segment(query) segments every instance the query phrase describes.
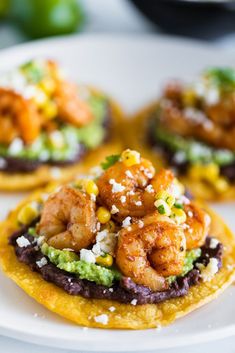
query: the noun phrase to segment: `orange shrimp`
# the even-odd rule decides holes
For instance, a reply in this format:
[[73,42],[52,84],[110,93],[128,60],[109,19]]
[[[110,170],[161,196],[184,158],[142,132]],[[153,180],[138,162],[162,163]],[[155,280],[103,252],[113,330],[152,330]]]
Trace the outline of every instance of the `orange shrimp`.
[[156,209],[154,205],[156,192],[170,188],[174,180],[173,173],[167,170],[162,170],[155,175],[155,170],[151,162],[145,159],[141,158],[140,163],[128,167],[121,161],[116,163],[104,172],[98,180],[97,185],[99,189],[99,198],[101,203],[111,210],[114,205],[119,210],[115,215],[116,219],[121,220],[128,216],[137,217],[142,217],[148,213],[152,212]]
[[186,247],[186,243],[185,236],[181,227],[177,225],[168,217],[161,215],[155,211],[153,214],[145,216],[141,221],[141,229],[139,223],[133,224],[126,229],[122,229],[119,234],[118,243],[116,254],[116,263],[124,275],[132,278],[135,283],[147,286],[154,291],[165,290],[168,286],[168,282],[165,277],[173,275],[179,275],[182,271],[184,262]]
[[87,247],[95,240],[96,228],[97,224],[95,210],[95,204],[88,195],[76,189],[69,186],[63,186],[59,191],[51,195],[45,203],[38,228],[39,234],[45,237],[49,245],[59,249],[70,248],[76,251]]
[[5,143],[11,143],[14,138],[18,136],[22,138],[25,143],[31,143],[36,139],[40,132],[40,116],[38,113],[36,105],[31,101],[26,99],[20,95],[13,91],[4,88],[0,88],[0,142]]

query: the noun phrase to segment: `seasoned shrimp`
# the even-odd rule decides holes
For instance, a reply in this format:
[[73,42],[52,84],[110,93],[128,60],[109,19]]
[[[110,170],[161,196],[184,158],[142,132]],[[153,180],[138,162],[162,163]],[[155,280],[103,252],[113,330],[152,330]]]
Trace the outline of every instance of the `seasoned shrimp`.
[[173,174],[170,171],[164,170],[155,175],[155,170],[151,162],[145,159],[141,158],[140,163],[128,167],[121,161],[116,163],[111,167],[98,179],[97,184],[99,191],[99,196],[101,203],[111,210],[114,205],[119,211],[115,214],[116,220],[121,220],[127,216],[142,217],[148,213],[152,213],[155,209],[154,202],[156,193],[164,189],[168,189],[172,185],[174,178]]
[[200,247],[205,243],[205,239],[208,234],[211,220],[209,215],[202,209],[196,205],[192,201],[189,205],[185,205],[184,209],[186,213],[187,217],[186,224],[187,226],[184,231],[186,237],[187,249],[189,250],[195,248]]
[[96,225],[95,204],[88,195],[76,189],[69,186],[63,186],[59,191],[49,197],[49,198],[45,203],[38,228],[39,234],[44,236],[49,245],[59,249],[70,248],[76,251],[89,246],[95,240]]
[[181,227],[176,225],[171,219],[156,212],[142,218],[143,225],[141,229],[138,223],[134,224],[127,229],[122,229],[119,235],[116,256],[116,262],[120,269],[124,275],[130,277],[138,284],[144,285],[150,288],[154,291],[163,290],[168,287],[168,283],[165,277],[173,275],[179,275],[182,271],[185,256],[186,246],[186,242],[184,233]]
[[11,90],[0,88],[0,142],[5,143],[11,143],[14,138],[18,136],[22,138],[25,143],[30,143],[34,141],[39,134],[40,130],[40,117],[37,111],[37,108],[34,103],[29,100],[26,100],[25,98]]
[[54,97],[58,108],[58,114],[61,119],[67,122],[79,127],[87,124],[93,119],[93,115],[88,105],[79,98],[77,87],[71,83],[64,81],[57,81],[56,88]]

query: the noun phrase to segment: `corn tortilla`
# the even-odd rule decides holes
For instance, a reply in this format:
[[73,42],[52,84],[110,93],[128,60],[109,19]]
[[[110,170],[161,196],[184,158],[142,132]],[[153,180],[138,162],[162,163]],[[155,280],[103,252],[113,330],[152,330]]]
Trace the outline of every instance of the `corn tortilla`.
[[[147,133],[149,118],[156,108],[157,103],[155,103],[141,111],[135,116],[126,122],[126,126],[123,127],[123,131],[122,133],[124,137],[126,146],[133,149],[140,151],[142,156],[152,161],[156,168],[169,167],[164,159],[157,150],[152,147],[149,143],[147,139]],[[213,185],[209,184],[205,181],[201,180],[194,180],[187,175],[181,175],[177,177],[190,191],[194,196],[198,199],[209,201],[215,201],[219,202],[235,200],[235,184],[230,183],[229,187],[225,192],[221,193],[217,192]],[[128,134],[130,130],[132,133]]]
[[[120,138],[120,127],[122,124],[123,118],[123,114],[121,109],[117,103],[109,99],[111,110],[111,130],[108,137],[108,141],[103,143],[102,145],[95,149],[87,152],[81,159],[81,160],[71,165],[62,167],[54,167],[46,164],[41,166],[32,172],[26,173],[14,173],[0,172],[0,190],[13,192],[16,191],[24,191],[34,189],[43,186],[56,179],[60,180],[62,183],[70,180],[77,174],[81,174],[86,172],[93,166],[104,160],[107,155],[116,154],[121,152],[123,148]],[[91,88],[92,94],[98,95],[102,95],[104,94],[95,89]],[[54,176],[55,168],[56,168],[56,175],[58,170],[58,175]]]
[[[42,192],[47,192],[56,187],[51,185],[42,191],[35,192],[19,205],[16,210],[12,211],[6,220],[0,225],[0,265],[7,276],[9,277],[31,297],[51,311],[79,325],[90,327],[112,328],[119,329],[144,329],[167,325],[179,318],[209,302],[215,298],[228,287],[235,277],[235,240],[232,234],[220,218],[212,211],[207,209],[212,218],[212,224],[210,234],[217,238],[224,246],[223,265],[221,269],[213,278],[211,282],[201,283],[190,288],[188,295],[184,297],[168,300],[162,303],[156,304],[137,305],[123,304],[110,300],[86,299],[80,296],[72,296],[56,286],[43,280],[40,274],[31,271],[28,266],[18,261],[12,246],[8,245],[8,239],[12,232],[18,228],[17,219],[17,215],[22,206],[26,203],[32,200],[37,200]],[[108,324],[104,325],[95,321],[95,317],[105,313],[108,317]],[[109,311],[110,306],[114,306],[116,310],[112,312]]]

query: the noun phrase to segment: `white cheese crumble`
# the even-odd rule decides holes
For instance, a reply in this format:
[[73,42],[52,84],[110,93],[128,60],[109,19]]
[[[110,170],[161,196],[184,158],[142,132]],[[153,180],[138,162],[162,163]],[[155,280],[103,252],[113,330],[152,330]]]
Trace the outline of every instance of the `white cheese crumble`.
[[127,228],[131,225],[131,217],[129,216],[125,218],[122,223],[122,227]]
[[137,206],[141,206],[142,204],[142,202],[140,201],[136,201],[135,204]]
[[36,261],[37,266],[40,268],[41,268],[47,264],[48,263],[46,258],[44,257],[43,257],[38,261]]
[[215,238],[211,238],[210,241],[210,247],[211,249],[215,249],[219,243],[219,241]]
[[127,202],[126,201],[126,196],[122,195],[124,196],[121,196],[120,201],[123,203]]
[[91,201],[96,202],[96,195],[92,193],[90,196],[91,200]]
[[152,184],[150,184],[144,189],[149,193],[154,193],[154,190]]
[[119,212],[119,209],[114,205],[112,205],[111,212],[111,214],[115,214]]
[[101,256],[105,254],[103,253],[107,253],[113,256],[117,241],[116,233],[111,233],[106,230],[106,229],[102,231],[97,233],[96,239],[96,243],[94,244],[92,248],[92,252],[93,252],[95,257]]
[[97,166],[90,169],[90,171],[91,175],[95,178],[99,178],[103,173],[104,172],[102,168],[99,166]]
[[109,288],[109,291],[112,292],[113,292],[113,288]]
[[138,223],[139,228],[143,228],[144,226],[144,222],[141,220],[139,220]]
[[126,170],[125,173],[127,177],[132,178],[133,178],[133,175],[130,170]]
[[94,263],[96,262],[96,258],[94,254],[91,250],[85,249],[81,249],[80,252],[80,260],[84,261],[88,263]]
[[21,236],[18,238],[17,238],[16,242],[19,247],[21,248],[29,246],[30,244],[29,240],[22,235],[23,236]]
[[197,264],[198,269],[201,271],[200,275],[203,281],[203,282],[207,282],[211,281],[214,276],[218,271],[218,260],[215,258],[210,258],[210,260],[207,266],[205,266],[202,264]]
[[187,216],[188,214],[188,217],[192,218],[193,216],[193,212],[192,211],[188,211]]
[[127,196],[128,195],[132,196],[136,194],[135,193],[133,190],[129,190],[131,191],[127,192]]
[[37,239],[37,245],[39,246],[43,244],[45,237],[43,236],[39,236]]
[[109,320],[108,316],[106,314],[103,314],[99,315],[94,318],[95,322],[100,323],[104,325],[107,325]]
[[111,306],[110,308],[109,306],[109,311],[112,312],[113,312],[117,309],[113,306]]
[[16,155],[21,152],[24,147],[23,141],[19,138],[15,138],[10,145],[8,150],[9,154],[13,156]]
[[117,183],[114,179],[110,179],[109,182],[112,186],[112,193],[116,193],[121,192],[125,190],[125,188],[121,183]]
[[138,299],[134,299],[131,301],[131,305],[132,305],[136,306],[138,301],[136,300]]

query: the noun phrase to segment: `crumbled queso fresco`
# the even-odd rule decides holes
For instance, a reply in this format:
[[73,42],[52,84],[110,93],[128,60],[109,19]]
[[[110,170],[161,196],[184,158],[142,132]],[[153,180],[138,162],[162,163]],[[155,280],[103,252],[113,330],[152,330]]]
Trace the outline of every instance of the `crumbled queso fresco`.
[[111,212],[111,214],[115,214],[119,212],[119,209],[114,205],[112,205]]
[[104,325],[107,325],[109,320],[108,316],[106,314],[102,314],[94,317],[95,322],[100,323]]
[[112,186],[112,193],[116,193],[121,192],[125,190],[125,188],[122,184],[118,183],[113,179],[110,179],[109,182]]
[[211,238],[210,243],[210,247],[211,249],[215,249],[217,246],[219,242],[216,238]]
[[46,258],[44,257],[43,257],[38,261],[36,261],[37,266],[40,268],[41,268],[47,264],[48,263]]
[[127,217],[123,220],[122,225],[124,228],[128,228],[131,224],[131,217],[129,216]]
[[29,246],[30,244],[29,240],[23,236],[20,236],[16,241],[18,246],[21,248]]
[[203,281],[203,282],[207,282],[211,281],[214,276],[218,271],[219,270],[218,265],[218,260],[215,258],[210,258],[210,260],[207,266],[205,266],[202,264],[197,264],[198,269],[202,272],[201,273],[200,275]]

